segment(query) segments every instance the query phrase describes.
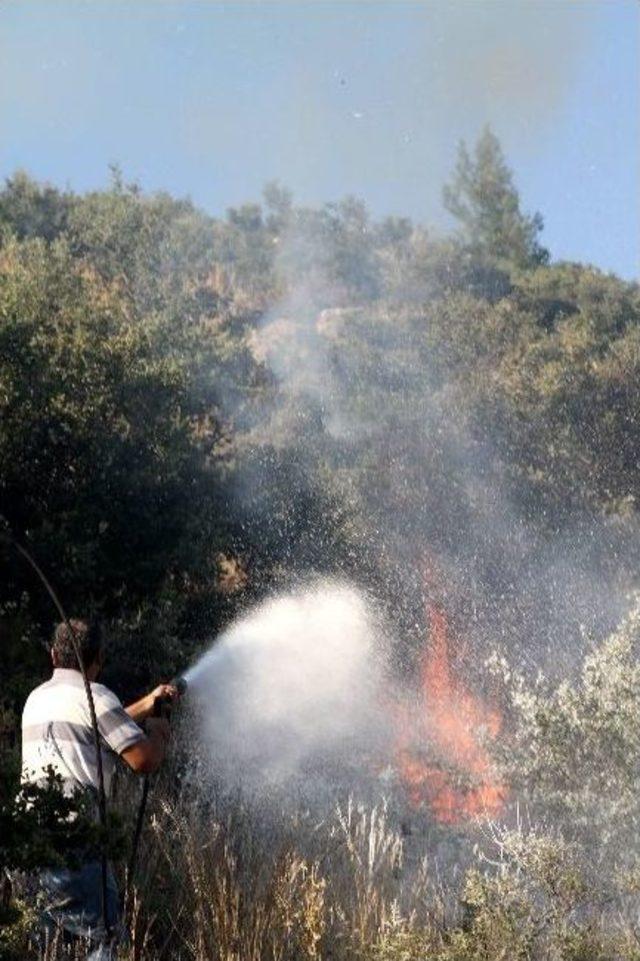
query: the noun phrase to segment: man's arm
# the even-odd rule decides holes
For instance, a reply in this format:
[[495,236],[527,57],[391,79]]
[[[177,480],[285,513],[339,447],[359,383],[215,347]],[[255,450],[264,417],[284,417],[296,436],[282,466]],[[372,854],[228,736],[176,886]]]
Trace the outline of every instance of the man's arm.
[[157,698],[168,698],[172,700],[180,695],[177,688],[169,684],[161,684],[148,694],[125,708],[126,712],[132,720],[139,724],[148,718],[153,714],[155,702]]
[[120,755],[135,773],[146,774],[154,773],[159,767],[165,756],[170,730],[169,723],[166,718],[150,717],[147,721],[147,736],[123,751]]

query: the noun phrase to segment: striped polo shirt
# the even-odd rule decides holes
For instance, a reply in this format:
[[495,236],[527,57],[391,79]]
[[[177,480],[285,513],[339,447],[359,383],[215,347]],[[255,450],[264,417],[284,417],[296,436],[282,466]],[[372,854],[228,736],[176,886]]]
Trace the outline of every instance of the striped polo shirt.
[[[22,782],[46,783],[49,768],[60,775],[66,792],[71,794],[80,787],[98,789],[98,782],[95,744],[89,708],[82,675],[78,670],[56,668],[50,680],[33,690],[27,699],[22,716]],[[117,755],[145,738],[144,732],[128,715],[116,695],[103,685],[92,681],[91,685],[101,739],[105,789],[109,792]]]

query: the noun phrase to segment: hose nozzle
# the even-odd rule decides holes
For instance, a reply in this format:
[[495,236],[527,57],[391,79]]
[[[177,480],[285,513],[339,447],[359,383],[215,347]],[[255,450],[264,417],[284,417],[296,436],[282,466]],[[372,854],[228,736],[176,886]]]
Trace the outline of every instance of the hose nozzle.
[[[155,698],[153,715],[158,716],[170,717],[173,705],[171,698],[163,696]],[[180,698],[184,695],[188,686],[187,682],[183,676],[177,676],[168,683],[177,689]]]
[[183,696],[186,692],[188,687],[188,683],[184,677],[185,676],[177,676],[171,680],[170,684],[176,688],[180,696]]

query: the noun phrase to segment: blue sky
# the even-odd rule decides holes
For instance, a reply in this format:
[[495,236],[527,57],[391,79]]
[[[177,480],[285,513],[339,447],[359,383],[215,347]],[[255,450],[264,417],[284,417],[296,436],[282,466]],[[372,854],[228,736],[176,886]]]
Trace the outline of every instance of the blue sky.
[[473,140],[488,121],[501,139],[527,211],[540,210],[545,220],[544,240],[554,257],[586,261],[635,279],[640,271],[640,6],[633,0],[457,0],[426,2],[331,2],[233,3],[120,0],[4,0],[0,7],[0,176],[22,167],[36,177],[81,190],[106,184],[108,163],[119,162],[127,179],[137,179],[146,190],[165,189],[192,200],[214,214],[259,196],[264,182],[276,178],[291,188],[298,202],[316,204],[352,193],[364,198],[375,215],[403,214],[441,230],[451,226],[440,202],[441,188],[453,165],[458,139]]

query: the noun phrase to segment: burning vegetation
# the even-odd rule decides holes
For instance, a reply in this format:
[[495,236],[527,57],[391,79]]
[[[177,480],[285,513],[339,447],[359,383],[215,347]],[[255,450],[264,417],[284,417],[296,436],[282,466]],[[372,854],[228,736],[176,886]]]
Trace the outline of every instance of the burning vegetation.
[[495,740],[500,731],[501,719],[498,712],[490,709],[468,689],[454,670],[446,611],[432,600],[426,607],[429,629],[429,643],[423,655],[420,676],[421,684],[417,706],[411,709],[401,708],[398,715],[397,764],[411,804],[416,807],[426,806],[439,822],[453,824],[475,817],[493,818],[501,812],[507,789],[499,783],[486,743]]

